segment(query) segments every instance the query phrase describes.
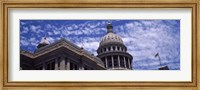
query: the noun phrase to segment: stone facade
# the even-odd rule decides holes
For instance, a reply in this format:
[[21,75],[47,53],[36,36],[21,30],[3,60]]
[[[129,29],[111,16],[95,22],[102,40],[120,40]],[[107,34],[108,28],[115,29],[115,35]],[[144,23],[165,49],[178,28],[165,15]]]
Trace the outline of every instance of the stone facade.
[[89,53],[82,48],[79,47],[75,45],[63,38],[62,39],[56,42],[42,47],[37,49],[34,53],[30,53],[26,51],[21,51],[20,54],[20,66],[21,70],[105,70],[105,68],[103,62],[98,58]]

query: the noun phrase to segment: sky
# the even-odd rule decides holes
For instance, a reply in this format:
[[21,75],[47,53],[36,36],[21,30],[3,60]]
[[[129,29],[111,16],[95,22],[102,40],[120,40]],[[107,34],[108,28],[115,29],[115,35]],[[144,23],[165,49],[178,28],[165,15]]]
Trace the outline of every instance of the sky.
[[[170,70],[180,70],[180,20],[110,20],[113,26],[113,32],[122,38],[123,41],[128,50],[126,51],[133,56],[132,67],[136,70],[157,70],[160,66],[159,58],[154,56],[159,52],[160,59],[163,66],[167,65]],[[95,55],[97,55],[96,51],[103,36],[106,35],[107,30],[106,27],[109,20],[20,20],[20,50],[26,50],[33,53],[37,48],[37,46],[43,37],[46,36],[50,43],[54,43],[56,41],[60,40],[60,38],[64,38],[70,41],[80,47],[82,47],[86,50]]]

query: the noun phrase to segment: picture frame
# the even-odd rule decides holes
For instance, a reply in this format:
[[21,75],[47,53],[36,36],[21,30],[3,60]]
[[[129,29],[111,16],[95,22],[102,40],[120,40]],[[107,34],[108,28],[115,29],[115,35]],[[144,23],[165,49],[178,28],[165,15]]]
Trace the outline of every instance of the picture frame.
[[[2,15],[1,20],[2,18],[1,39],[1,44],[2,50],[0,55],[2,56],[0,63],[1,67],[1,79],[2,85],[1,83],[1,88],[10,90],[14,89],[19,90],[23,88],[36,89],[75,89],[80,90],[84,88],[86,90],[91,90],[96,89],[94,90],[107,89],[111,90],[114,89],[125,89],[129,90],[136,89],[148,89],[153,90],[157,89],[176,90],[184,89],[187,90],[198,90],[200,85],[199,82],[200,82],[199,77],[199,65],[198,52],[199,50],[198,45],[199,41],[198,37],[199,23],[199,0],[185,1],[174,0],[168,1],[156,1],[158,0],[152,1],[128,1],[112,0],[108,1],[106,0],[100,1],[102,0],[97,0],[91,1],[93,0],[85,1],[75,1],[71,0],[67,1],[63,1],[63,0],[56,2],[52,0],[48,1],[38,1],[32,0],[28,1],[24,0],[20,1],[11,1],[7,0],[5,1],[1,1]],[[191,8],[192,10],[192,44],[191,42],[192,48],[192,57],[191,61],[192,67],[192,81],[190,82],[161,82],[157,81],[147,82],[118,82],[114,81],[104,82],[93,81],[75,82],[63,82],[59,81],[59,82],[54,81],[34,82],[10,82],[8,79],[9,74],[8,70],[9,58],[9,43],[10,38],[8,33],[10,28],[9,25],[9,9],[11,9],[12,8],[38,8],[36,9],[45,8],[51,8],[49,9],[58,8],[112,8],[165,8]]]

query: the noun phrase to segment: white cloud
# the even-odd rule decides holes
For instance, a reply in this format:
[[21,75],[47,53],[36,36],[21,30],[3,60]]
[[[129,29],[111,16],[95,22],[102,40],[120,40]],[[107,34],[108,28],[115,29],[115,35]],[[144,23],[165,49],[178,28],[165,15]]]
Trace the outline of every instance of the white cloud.
[[53,34],[52,32],[48,32],[49,37],[50,35],[54,35]]
[[58,30],[53,30],[53,33],[56,35],[60,34],[60,31]]
[[53,43],[55,40],[55,38],[49,37],[47,37],[47,40],[51,43]]
[[26,23],[21,21],[20,23],[21,25],[25,25]]
[[[175,28],[171,27],[160,21],[141,21],[139,22],[131,22],[126,24],[122,26],[118,26],[117,30],[118,29],[121,30],[125,30],[127,31],[120,33],[116,33],[119,34],[121,36],[128,49],[128,53],[129,51],[133,56],[134,57],[133,61],[136,62],[148,59],[151,60],[156,60],[156,58],[154,56],[155,53],[158,52],[160,53],[161,60],[164,62],[169,62],[170,60],[174,61],[174,57],[179,56],[180,52],[181,51],[177,51],[179,47],[180,43],[179,39],[179,33],[175,33],[169,32]],[[153,66],[153,63],[155,62],[149,62],[148,65]],[[179,61],[179,58],[178,59]]]
[[33,46],[37,46],[39,42],[40,41],[35,39],[37,38],[33,37],[29,39],[28,42]]
[[74,28],[70,27],[67,27],[68,30],[72,30]]
[[20,34],[24,34],[28,33],[29,29],[29,28],[25,26],[21,28],[23,29],[22,30]]
[[20,40],[20,45],[24,46],[28,46],[29,44],[27,40]]
[[32,32],[36,32],[37,30],[38,29],[42,27],[38,25],[39,26],[31,25],[30,24],[30,28]]

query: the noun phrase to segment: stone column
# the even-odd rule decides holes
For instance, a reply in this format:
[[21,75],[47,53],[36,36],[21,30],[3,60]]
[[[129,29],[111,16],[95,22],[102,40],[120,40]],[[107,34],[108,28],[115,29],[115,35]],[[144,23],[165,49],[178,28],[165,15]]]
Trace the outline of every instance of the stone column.
[[121,67],[120,64],[120,58],[118,54],[118,66]]
[[124,65],[125,69],[127,67],[126,64],[126,60],[124,56]]
[[42,70],[45,70],[45,63],[44,61]]
[[58,61],[59,60],[55,59],[55,70],[59,70],[58,67]]
[[118,51],[117,46],[115,46],[115,51]]
[[106,48],[106,52],[109,51],[107,46]]
[[128,57],[128,62],[129,68],[131,68],[130,59]]
[[107,57],[106,55],[105,60],[105,62],[106,66],[105,64],[106,68],[108,68]]
[[111,56],[112,64],[112,68],[114,68],[114,63],[113,56]]
[[113,47],[111,46],[110,45],[111,51],[113,51]]
[[61,57],[60,62],[60,70],[65,70],[65,61],[64,57]]
[[66,70],[70,70],[70,61],[68,57],[67,62]]
[[79,70],[84,70],[82,59],[80,59],[79,68]]

